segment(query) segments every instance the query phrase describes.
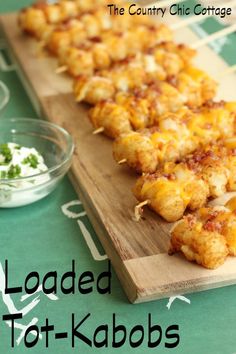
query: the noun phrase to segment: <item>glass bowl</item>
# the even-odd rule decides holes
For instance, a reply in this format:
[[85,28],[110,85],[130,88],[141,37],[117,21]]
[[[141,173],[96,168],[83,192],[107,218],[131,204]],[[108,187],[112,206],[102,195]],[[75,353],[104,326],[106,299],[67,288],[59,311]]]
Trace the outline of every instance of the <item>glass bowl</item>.
[[10,95],[10,93],[6,85],[1,81],[0,82],[0,114],[1,114],[9,101]]
[[26,118],[13,118],[0,120],[0,144],[12,142],[28,148],[35,148],[43,157],[48,170],[31,176],[11,179],[0,179],[0,208],[7,208],[23,206],[37,201],[43,198],[53,191],[59,182],[69,169],[72,161],[74,146],[72,138],[66,130],[54,124],[42,120]]

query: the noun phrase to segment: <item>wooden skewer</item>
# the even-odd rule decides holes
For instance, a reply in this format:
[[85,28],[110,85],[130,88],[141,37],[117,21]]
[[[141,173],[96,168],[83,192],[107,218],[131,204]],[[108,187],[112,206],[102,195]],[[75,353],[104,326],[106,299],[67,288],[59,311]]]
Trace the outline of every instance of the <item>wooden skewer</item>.
[[[209,17],[211,17],[214,15],[209,15],[207,14],[203,16],[196,16],[192,15],[191,17],[180,21],[172,25],[170,25],[170,28],[173,30],[181,29],[181,28],[194,24],[202,21]],[[234,0],[227,3],[217,5],[219,6],[217,7],[224,7],[226,6],[230,8],[231,6],[231,8],[235,6],[236,6],[236,0]]]
[[68,67],[64,65],[65,66],[62,66],[58,67],[55,71],[56,74],[60,74],[66,72],[68,68]]
[[236,197],[236,192],[228,192],[223,195],[217,198],[210,201],[207,205],[212,207],[217,206],[225,206],[229,200],[233,198],[234,197]]
[[208,17],[210,17],[213,15],[205,15],[203,16],[191,16],[191,17],[184,20],[182,20],[172,25],[170,25],[171,30],[177,30],[190,25],[200,22],[204,20]]
[[201,39],[190,46],[194,49],[196,49],[205,45],[209,44],[209,43],[214,41],[215,40],[226,36],[236,31],[236,24],[234,24],[232,25],[214,33],[202,39]]
[[134,215],[134,219],[135,221],[139,221],[141,217],[143,210],[143,208],[144,206],[149,204],[149,201],[147,200],[144,201],[135,206]]
[[230,67],[229,67],[218,75],[219,78],[221,78],[231,73],[232,73],[236,72],[236,64],[234,65]]
[[127,159],[125,158],[121,160],[117,163],[120,165],[123,164],[127,162]]
[[101,127],[93,131],[93,134],[96,135],[101,133],[104,132],[105,128],[104,130],[104,127]]

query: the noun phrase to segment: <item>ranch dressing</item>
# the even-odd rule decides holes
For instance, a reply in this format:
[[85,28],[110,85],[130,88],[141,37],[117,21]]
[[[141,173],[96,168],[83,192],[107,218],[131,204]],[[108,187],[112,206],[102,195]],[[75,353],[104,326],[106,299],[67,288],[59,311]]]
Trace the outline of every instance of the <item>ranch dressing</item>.
[[[11,207],[23,205],[36,201],[37,199],[41,199],[41,185],[51,181],[48,173],[32,178],[21,180],[21,178],[30,177],[47,171],[48,169],[41,154],[34,148],[29,148],[13,143],[7,143],[5,144],[0,144],[0,207]],[[39,190],[30,189],[34,187]]]
[[0,179],[9,179],[26,177],[35,175],[48,170],[47,166],[45,165],[44,160],[42,156],[35,148],[27,148],[14,143],[9,143],[5,144],[0,144]]

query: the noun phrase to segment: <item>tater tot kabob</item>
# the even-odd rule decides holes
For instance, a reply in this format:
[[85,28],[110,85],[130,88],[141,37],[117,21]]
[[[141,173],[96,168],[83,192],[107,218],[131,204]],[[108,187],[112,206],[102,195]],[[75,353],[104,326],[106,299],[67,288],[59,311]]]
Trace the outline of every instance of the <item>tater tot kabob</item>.
[[201,208],[193,215],[189,214],[183,217],[180,221],[175,224],[170,233],[171,235],[169,254],[171,255],[177,252],[181,252],[189,261],[194,261],[199,264],[208,269],[215,269],[224,263],[228,255],[231,256],[236,256],[236,199],[234,197],[228,201],[224,207],[220,206]]
[[72,24],[71,29],[63,31],[54,31],[48,39],[46,46],[53,54],[59,56],[59,65],[64,67],[63,70],[70,69],[76,60],[82,63],[76,67],[81,69],[77,74],[82,73],[86,75],[88,74],[93,75],[96,70],[109,68],[114,63],[125,59],[132,55],[142,52],[164,41],[172,41],[172,34],[168,27],[164,25],[141,25],[133,26],[132,29],[114,31],[112,28],[102,32],[99,36],[93,37],[88,37],[78,34],[81,30],[81,22],[78,21],[78,24]]
[[[168,27],[161,24],[157,24],[148,17],[144,20],[142,16],[111,16],[105,6],[98,7],[88,13],[77,16],[78,12],[75,8],[75,2],[65,0],[51,5],[44,3],[29,8],[22,11],[19,17],[19,23],[21,28],[26,32],[37,37],[41,42],[41,46],[46,48],[52,53],[60,57],[60,64],[67,64],[67,58],[70,53],[70,47],[74,47],[73,52],[73,56],[75,59],[76,47],[80,46],[84,47],[79,49],[90,50],[97,56],[103,48],[103,57],[107,54],[111,60],[117,60],[124,59],[127,55],[136,53],[139,49],[143,50],[161,41],[172,39],[172,34]],[[78,50],[76,59],[80,59],[82,53]],[[100,45],[94,43],[94,38],[99,39]],[[69,7],[70,3],[74,6],[74,11]],[[86,59],[86,52],[83,53]],[[46,17],[49,12],[50,16]],[[88,41],[93,38],[92,42]]]
[[113,156],[118,163],[125,163],[139,173],[153,173],[166,162],[182,160],[188,154],[200,147],[223,138],[231,137],[235,134],[236,114],[236,102],[209,102],[201,107],[194,111],[185,107],[174,113],[168,113],[159,118],[159,122],[156,126],[135,132],[131,130],[131,126],[125,126],[125,116],[120,114],[115,118],[121,126],[120,130],[128,130],[114,141],[113,146]]
[[[171,35],[166,26],[137,26],[135,30],[122,33],[114,33],[111,31],[105,31],[102,42],[97,43],[92,40],[89,42],[84,43],[84,37],[81,33],[81,21],[72,20],[68,30],[68,23],[65,25],[66,29],[58,32],[53,31],[48,42],[48,46],[51,51],[65,58],[72,64],[67,68],[71,74],[81,74],[92,75],[95,69],[109,67],[114,60],[122,60],[139,51],[142,40],[145,46],[159,41],[165,39],[169,40]],[[112,74],[107,73],[103,73],[104,76],[102,80],[97,77],[93,77],[89,83],[82,79],[78,80],[75,88],[77,99],[81,100],[84,95],[85,91],[88,91],[83,100],[95,104],[98,95],[98,99],[105,94],[111,96],[115,89],[114,84],[121,88],[123,79],[123,87],[128,81],[128,85],[132,90],[132,82],[138,82],[138,80],[133,80],[133,75],[138,76],[141,82],[149,81],[155,74],[147,73],[141,68],[123,70],[123,77],[118,65],[117,71],[114,69]],[[170,69],[167,76],[172,77],[171,81],[174,86],[179,87],[183,94],[190,93],[192,97],[186,102],[195,104],[196,94],[196,86],[191,77],[186,73],[181,75],[179,79],[173,78],[174,71],[176,67],[177,51],[181,60],[180,67],[187,58],[193,56],[193,52],[189,49],[168,43],[162,44],[161,48],[155,51],[155,58],[160,61]],[[74,41],[82,41],[84,49],[70,46]],[[148,67],[153,66],[153,60],[150,64],[151,54],[145,58]],[[159,78],[165,79],[160,76],[165,75],[164,70],[159,66]],[[136,38],[140,38],[137,45]],[[159,32],[159,37],[154,35]],[[178,99],[181,96],[177,94]],[[168,52],[167,57],[165,52]]]
[[[105,0],[61,0],[54,3],[50,3],[45,1],[36,2],[29,7],[25,8],[20,11],[18,19],[21,29],[25,32],[39,39],[45,39],[47,33],[52,31],[56,26],[64,22],[77,17],[94,12],[94,9],[101,8],[105,9],[109,1]],[[103,10],[104,16],[107,20],[105,14]]]
[[[119,37],[125,36],[126,41],[129,37],[131,41],[135,37],[129,32],[133,31],[140,34],[148,34],[152,33],[152,40],[155,44],[154,32],[157,36],[157,40],[160,41],[160,36],[162,35],[168,38],[173,34],[171,32],[166,26],[157,24],[147,17],[146,22],[136,17],[128,16],[120,16],[110,15],[105,6],[96,8],[90,12],[70,19],[55,27],[50,35],[44,43],[45,47],[50,50],[52,54],[60,56],[60,62],[66,61],[67,55],[67,51],[70,46],[76,47],[83,45],[87,50],[95,44],[94,38],[102,44],[103,41],[107,43],[108,39],[115,41],[119,41]],[[92,38],[92,43],[88,41]]]
[[74,81],[74,92],[77,102],[85,101],[91,104],[96,104],[102,100],[114,98],[116,91],[130,91],[136,88],[140,88],[146,84],[160,80],[163,81],[169,79],[174,86],[178,86],[178,81],[174,78],[190,64],[196,52],[185,45],[172,42],[163,42],[144,52],[140,52],[115,63],[109,69],[104,66],[109,65],[109,61],[98,59],[103,57],[103,53],[98,53],[98,57],[94,57],[98,62],[97,67],[99,66],[101,70],[97,70],[93,76],[91,75],[94,68],[92,60],[92,71],[87,65],[85,70],[82,59],[80,62],[73,54],[73,49],[70,50],[70,54],[67,58],[67,71],[73,76],[77,76]]
[[[109,105],[112,99],[115,104],[123,104],[128,110],[131,105],[137,110],[137,116],[138,118],[139,104],[144,101],[137,100],[140,98],[145,100],[149,106],[156,110],[157,116],[166,112],[175,112],[184,104],[192,108],[200,106],[214,97],[216,93],[217,83],[203,71],[193,67],[188,67],[169,79],[164,80],[166,73],[160,65],[156,65],[151,68],[143,65],[136,66],[131,64],[119,65],[94,76],[88,76],[80,75],[74,83],[74,93],[77,102],[86,102],[93,105],[96,105],[95,109],[97,119],[93,119],[96,128],[101,127],[102,120],[98,113],[103,111],[107,100]],[[138,126],[134,125],[134,129],[143,128],[150,125],[150,121],[148,125],[138,124]]]
[[102,101],[89,111],[89,117],[92,124],[95,129],[94,133],[102,132],[109,137],[116,138],[123,134],[149,126],[152,126],[159,118],[161,113],[172,110],[177,111],[183,106],[184,102],[183,96],[172,86],[165,82],[159,82],[141,89],[134,90],[133,92],[118,92],[115,96],[115,100],[110,100]]
[[[133,191],[137,199],[144,204],[146,204],[153,210],[169,222],[173,222],[182,218],[186,209],[195,210],[204,206],[209,198],[216,198],[223,195],[227,191],[236,191],[236,138],[230,138],[214,144],[208,145],[196,151],[178,163],[171,162],[167,163],[155,173],[151,174],[143,174],[137,181]],[[141,210],[138,205],[135,210],[137,219],[139,219]]]
[[[75,77],[74,88],[75,94],[78,102],[85,99],[84,92],[88,92],[88,96],[91,96],[90,92],[93,90],[95,98],[92,100],[97,103],[100,99],[96,99],[96,89],[99,90],[103,86],[112,92],[115,90],[130,90],[144,84],[149,81],[154,79],[165,80],[176,75],[188,65],[189,65],[196,53],[194,50],[183,44],[176,44],[173,41],[160,43],[144,52],[139,52],[122,60],[115,62],[110,68],[111,62],[105,50],[102,50],[103,46],[95,43],[89,62],[85,60],[86,66],[84,69],[83,60],[78,60],[78,48],[72,47],[67,50],[67,55],[65,59],[67,72]],[[96,85],[94,85],[93,78],[95,73]],[[110,98],[114,95],[111,93]]]
[[[164,114],[180,112],[180,116],[187,111],[184,118],[184,122],[188,113],[192,115],[191,111],[184,106],[188,105],[193,108],[200,106],[214,97],[216,90],[216,83],[203,72],[197,69],[190,68],[194,73],[197,72],[199,80],[196,81],[184,72],[179,74],[179,78],[177,79],[182,87],[183,93],[176,87],[168,83],[168,81],[160,81],[156,80],[147,85],[142,86],[139,88],[135,88],[129,92],[121,91],[107,91],[104,86],[100,87],[100,92],[96,89],[85,92],[86,97],[85,101],[93,103],[94,97],[94,92],[96,92],[96,98],[105,96],[105,92],[109,92],[105,100],[98,103],[90,110],[89,115],[90,120],[95,129],[95,132],[102,132],[106,135],[112,138],[116,138],[133,130],[143,129],[147,127],[158,126]],[[113,92],[115,99],[109,99],[108,95]],[[94,78],[94,85],[96,88],[96,78]],[[187,87],[190,87],[187,93]]]

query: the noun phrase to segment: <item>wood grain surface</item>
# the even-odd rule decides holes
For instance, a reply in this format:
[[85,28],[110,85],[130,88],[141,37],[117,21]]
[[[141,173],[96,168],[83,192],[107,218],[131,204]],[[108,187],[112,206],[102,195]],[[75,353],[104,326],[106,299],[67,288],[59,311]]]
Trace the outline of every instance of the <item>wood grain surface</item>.
[[[1,17],[2,27],[9,45],[9,50],[16,63],[24,84],[36,107],[47,119],[62,126],[72,134],[76,147],[70,178],[83,203],[104,248],[110,258],[120,280],[128,297],[131,302],[139,302],[152,300],[176,294],[197,291],[236,283],[236,258],[230,258],[222,267],[213,271],[207,270],[195,264],[187,262],[181,255],[168,256],[169,237],[168,232],[171,226],[149,210],[145,210],[144,219],[139,222],[132,221],[133,211],[136,201],[131,191],[136,179],[136,175],[125,167],[117,166],[112,157],[112,142],[107,138],[101,135],[96,136],[92,135],[92,127],[87,117],[88,106],[75,103],[72,91],[72,81],[67,75],[56,75],[55,70],[57,63],[55,59],[39,52],[37,42],[22,34],[17,27],[17,14],[8,14]],[[216,75],[227,68],[226,64],[212,51],[207,47],[201,50],[197,59],[196,63],[211,74]],[[236,83],[235,75],[231,75],[223,79],[219,89],[219,98],[236,99],[234,87]],[[187,43],[193,43],[197,38],[189,29],[183,29],[176,37]]]

